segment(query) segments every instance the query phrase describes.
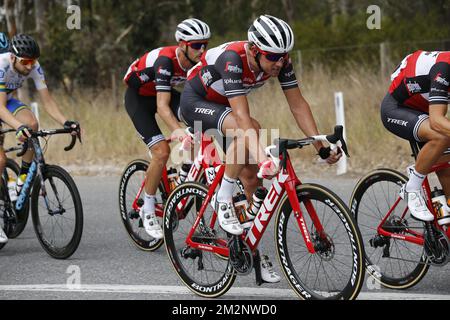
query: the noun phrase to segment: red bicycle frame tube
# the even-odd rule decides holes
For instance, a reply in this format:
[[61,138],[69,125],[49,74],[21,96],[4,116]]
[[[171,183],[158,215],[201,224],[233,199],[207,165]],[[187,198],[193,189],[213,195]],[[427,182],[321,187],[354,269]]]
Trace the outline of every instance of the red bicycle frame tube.
[[[402,235],[395,233],[389,232],[383,229],[384,224],[385,224],[389,217],[395,209],[403,200],[399,197],[398,198],[388,212],[379,225],[377,229],[378,234],[383,236],[390,237],[403,240],[408,242],[417,244],[422,246],[424,242],[423,234],[417,232],[411,229],[406,229],[406,232],[412,235]],[[437,215],[436,214],[433,208],[431,196],[431,190],[429,182],[428,177],[426,177],[423,183],[422,187],[426,199],[425,200],[430,211],[433,215]],[[430,173],[439,171],[450,167],[450,162],[435,164],[431,169]],[[404,218],[408,209],[407,205],[401,217]],[[446,229],[447,236],[450,236],[450,228]],[[437,228],[443,228],[436,223]]]

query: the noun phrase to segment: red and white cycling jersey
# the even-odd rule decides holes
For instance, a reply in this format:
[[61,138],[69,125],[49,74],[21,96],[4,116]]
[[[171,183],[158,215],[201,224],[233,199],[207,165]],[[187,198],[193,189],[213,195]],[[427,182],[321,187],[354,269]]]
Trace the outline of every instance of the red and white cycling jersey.
[[[264,73],[255,74],[250,68],[247,58],[248,42],[244,41],[238,41],[224,44],[209,50],[202,55],[201,61],[188,72],[188,79],[189,83],[195,92],[203,97],[207,100],[221,104],[228,105],[228,99],[242,95],[246,95],[252,90],[262,86],[271,76]],[[285,63],[278,77],[283,90],[294,88],[299,86],[293,68],[290,58],[288,58]]]
[[155,49],[146,53],[140,58],[133,62],[129,68],[124,78],[124,80],[130,88],[134,88],[143,96],[156,96],[156,92],[170,92],[174,86],[184,83],[186,80],[186,71],[181,67],[180,62],[177,56],[177,50],[178,46],[172,46]]
[[435,104],[448,104],[450,93],[450,51],[436,51],[432,52],[418,51],[407,56],[401,63],[391,77],[392,82],[388,92],[401,104],[425,112],[429,113],[429,106]]

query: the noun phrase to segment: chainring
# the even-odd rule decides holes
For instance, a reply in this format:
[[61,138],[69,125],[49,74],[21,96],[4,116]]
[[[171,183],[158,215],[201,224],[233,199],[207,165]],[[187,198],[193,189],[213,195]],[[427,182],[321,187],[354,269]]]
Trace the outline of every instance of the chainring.
[[254,263],[253,254],[250,248],[247,243],[237,236],[232,236],[228,242],[228,246],[230,253],[229,259],[231,264],[237,273],[243,275],[247,275],[251,273],[253,268]]

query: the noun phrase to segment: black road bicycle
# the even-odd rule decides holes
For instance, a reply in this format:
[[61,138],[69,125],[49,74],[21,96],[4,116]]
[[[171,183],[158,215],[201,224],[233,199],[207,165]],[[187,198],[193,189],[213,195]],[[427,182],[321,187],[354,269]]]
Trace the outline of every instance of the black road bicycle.
[[[23,145],[22,150],[17,156],[21,158],[30,145],[34,151],[34,158],[25,182],[15,202],[11,202],[7,187],[8,175],[11,170],[5,169],[0,189],[0,199],[3,203],[0,207],[0,217],[3,217],[3,228],[8,237],[17,233],[18,223],[23,231],[28,217],[28,206],[30,206],[34,230],[43,249],[52,257],[58,259],[67,259],[75,252],[79,245],[81,239],[83,227],[83,210],[80,195],[75,183],[69,173],[60,166],[46,164],[44,158],[43,151],[40,144],[39,137],[44,138],[58,134],[71,134],[74,129],[55,129],[33,132],[27,142]],[[72,135],[71,144],[63,149],[68,152],[75,146],[77,137],[81,143],[80,132],[78,130],[76,135]]]

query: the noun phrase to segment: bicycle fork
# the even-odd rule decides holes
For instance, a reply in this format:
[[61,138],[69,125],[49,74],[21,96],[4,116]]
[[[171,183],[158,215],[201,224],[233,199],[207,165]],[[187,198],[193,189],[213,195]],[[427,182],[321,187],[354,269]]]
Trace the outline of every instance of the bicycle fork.
[[[293,181],[286,181],[286,193],[287,191],[289,201],[299,228],[301,232],[309,253],[313,254],[316,252],[314,244],[304,218],[304,216],[300,206],[300,201],[299,201],[297,192]],[[309,199],[304,201],[306,210],[310,217],[319,235],[326,238],[323,227],[321,224],[314,207]]]

